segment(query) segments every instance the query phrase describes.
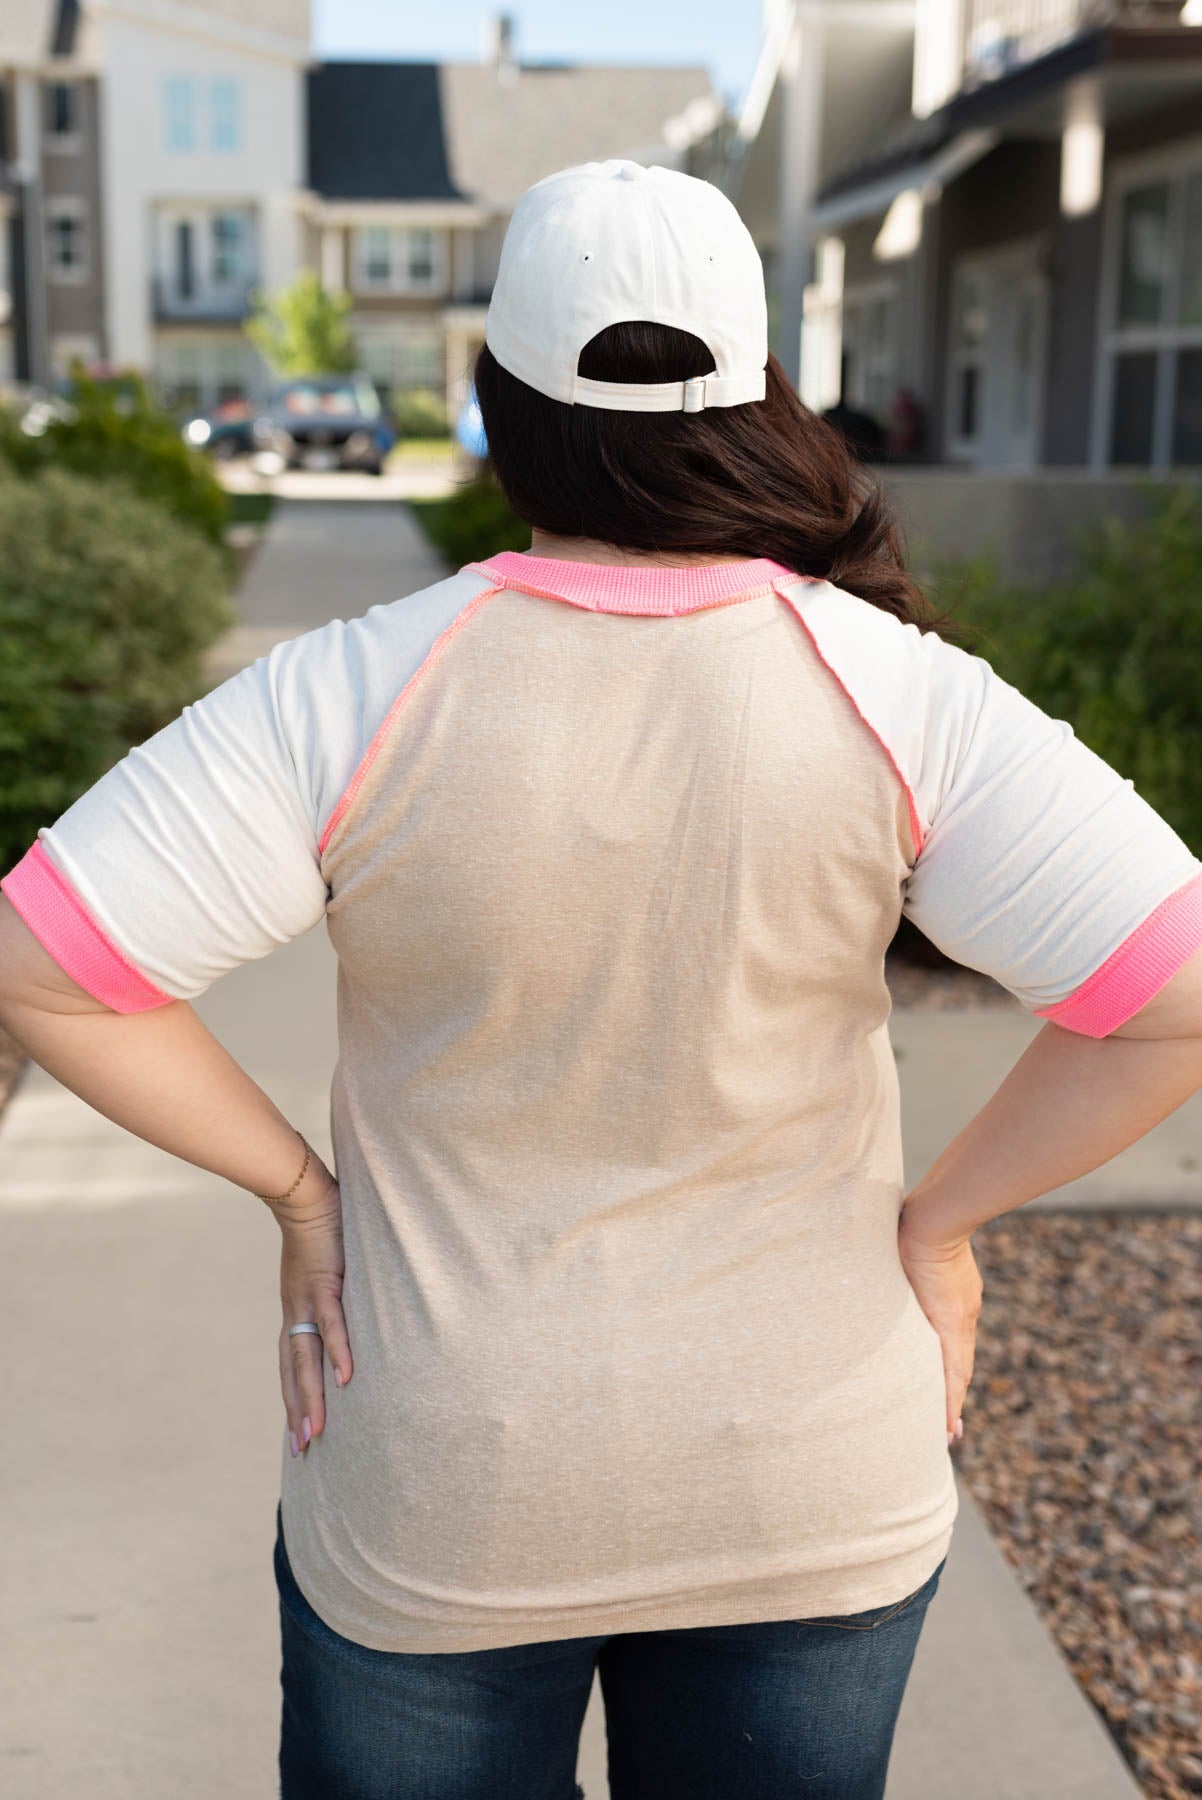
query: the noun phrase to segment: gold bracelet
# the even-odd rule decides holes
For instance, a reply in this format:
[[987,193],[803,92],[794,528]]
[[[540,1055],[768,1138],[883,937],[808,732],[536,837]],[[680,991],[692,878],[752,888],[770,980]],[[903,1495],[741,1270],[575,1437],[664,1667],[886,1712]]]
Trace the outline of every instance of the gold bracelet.
[[287,1200],[295,1191],[302,1181],[307,1170],[311,1159],[311,1148],[298,1130],[297,1135],[305,1146],[305,1157],[300,1173],[289,1189],[283,1194],[277,1196],[255,1195],[270,1206]]

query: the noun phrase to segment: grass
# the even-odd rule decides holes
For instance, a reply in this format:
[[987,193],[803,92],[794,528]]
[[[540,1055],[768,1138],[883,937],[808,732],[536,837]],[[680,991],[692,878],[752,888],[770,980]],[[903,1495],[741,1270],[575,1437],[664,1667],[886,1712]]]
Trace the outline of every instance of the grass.
[[424,461],[441,463],[449,461],[453,455],[454,445],[452,438],[448,436],[441,438],[407,438],[398,443],[390,453],[388,461]]
[[227,525],[265,524],[271,516],[276,497],[270,491],[254,492],[233,491],[228,493]]

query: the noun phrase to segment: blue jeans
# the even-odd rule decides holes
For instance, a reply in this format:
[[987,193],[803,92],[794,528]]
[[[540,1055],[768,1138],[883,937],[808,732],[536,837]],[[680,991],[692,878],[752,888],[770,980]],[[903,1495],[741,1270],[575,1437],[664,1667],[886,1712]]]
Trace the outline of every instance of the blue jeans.
[[288,1566],[279,1507],[274,1561],[282,1630],[280,1800],[582,1800],[575,1776],[580,1731],[596,1669],[605,1706],[610,1800],[881,1800],[896,1721],[928,1604],[935,1594],[944,1563],[914,1593],[893,1604],[838,1617],[578,1637],[469,1652],[415,1654],[367,1649],[334,1632],[305,1601]]

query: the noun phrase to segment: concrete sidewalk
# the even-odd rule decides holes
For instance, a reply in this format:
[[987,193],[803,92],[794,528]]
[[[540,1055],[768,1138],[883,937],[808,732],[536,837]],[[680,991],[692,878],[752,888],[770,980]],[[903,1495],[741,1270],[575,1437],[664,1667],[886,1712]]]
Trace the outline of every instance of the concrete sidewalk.
[[[28,1068],[0,1130],[0,1256],[8,1273],[6,1481],[0,1504],[0,1627],[12,1647],[0,1703],[0,1745],[9,1800],[203,1800],[265,1800],[276,1791],[278,1636],[270,1557],[284,1431],[277,1372],[278,1232],[254,1198],[121,1132],[36,1068]],[[924,1631],[899,1727],[888,1800],[1131,1800],[1139,1791],[965,1494],[946,1570]],[[263,960],[233,971],[198,1002],[200,1016],[328,1159],[328,1088],[335,1059],[335,961],[323,925]],[[412,590],[436,576],[401,509],[297,507],[282,505],[243,599],[248,627],[302,629]],[[953,1136],[989,1063],[969,1060],[956,1033],[1000,1014],[898,1014],[895,1039],[920,1162]],[[604,1799],[604,1721],[595,1686],[581,1742],[580,1775],[588,1800]]]
[[[896,1008],[889,1023],[901,1087],[907,1186],[912,1186],[987,1100],[1044,1025],[1016,1003],[955,1010]],[[1144,1138],[1094,1172],[1030,1202],[1031,1209],[1076,1209],[1157,1210],[1202,1208],[1202,1094],[1197,1094]]]

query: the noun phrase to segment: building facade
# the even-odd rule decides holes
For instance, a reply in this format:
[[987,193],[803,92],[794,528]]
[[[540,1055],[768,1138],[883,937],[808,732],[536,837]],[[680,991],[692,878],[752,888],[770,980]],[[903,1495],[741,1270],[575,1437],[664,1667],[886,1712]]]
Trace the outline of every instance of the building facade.
[[[813,182],[798,203],[780,174],[772,191],[778,232],[791,243],[801,282],[806,322],[797,359],[804,397],[815,407],[843,403],[876,416],[909,456],[971,469],[1020,471],[1046,467],[1191,469],[1202,461],[1202,8],[1169,0],[917,0],[911,35],[907,103],[854,155]],[[760,153],[768,164],[789,158],[780,139]]]
[[0,0],[0,377],[50,384],[75,359],[145,372],[179,409],[208,405],[265,384],[269,376],[243,331],[257,291],[277,291],[307,267],[350,296],[361,364],[386,393],[430,390],[454,412],[465,395],[510,210],[529,183],[569,163],[620,155],[685,167],[714,154],[726,112],[703,68],[578,67],[521,63],[508,19],[497,18],[478,63],[313,62],[308,0]]

